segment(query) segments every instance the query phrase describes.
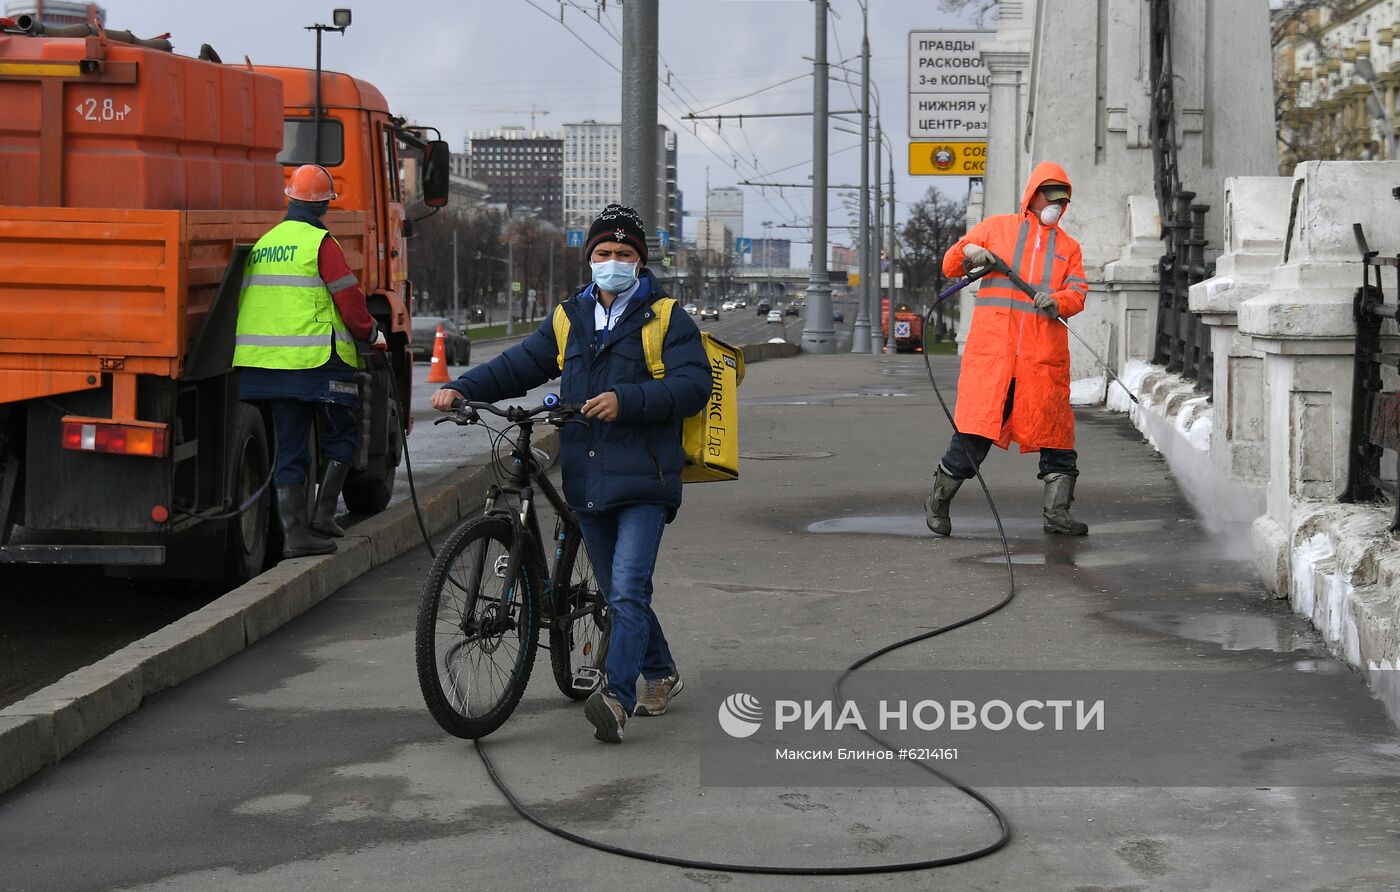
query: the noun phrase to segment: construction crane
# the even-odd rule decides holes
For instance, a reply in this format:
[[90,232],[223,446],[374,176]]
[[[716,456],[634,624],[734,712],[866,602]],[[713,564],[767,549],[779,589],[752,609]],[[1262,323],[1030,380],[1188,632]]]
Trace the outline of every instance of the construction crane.
[[530,117],[530,129],[535,130],[536,116],[548,116],[550,112],[546,110],[539,110],[532,104],[528,109],[510,108],[491,108],[473,109],[473,111],[496,114],[528,114]]

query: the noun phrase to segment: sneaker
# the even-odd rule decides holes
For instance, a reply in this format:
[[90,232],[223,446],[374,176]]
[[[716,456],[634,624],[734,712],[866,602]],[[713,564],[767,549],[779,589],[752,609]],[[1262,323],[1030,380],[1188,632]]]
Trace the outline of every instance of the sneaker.
[[585,702],[584,712],[586,717],[595,727],[595,739],[612,743],[620,743],[627,718],[627,713],[615,697],[602,691],[594,691]]
[[683,683],[677,670],[667,677],[655,680],[645,679],[644,691],[639,698],[634,714],[640,716],[659,716],[665,713],[670,701],[683,690]]

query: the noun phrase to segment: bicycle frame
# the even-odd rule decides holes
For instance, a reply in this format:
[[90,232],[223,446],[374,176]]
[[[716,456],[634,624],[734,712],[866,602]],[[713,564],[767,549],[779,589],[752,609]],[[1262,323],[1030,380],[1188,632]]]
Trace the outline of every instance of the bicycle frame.
[[[532,565],[545,573],[540,580],[541,589],[539,593],[543,614],[555,628],[559,628],[591,612],[591,604],[557,616],[554,608],[553,587],[565,562],[565,541],[571,531],[576,534],[575,541],[580,542],[582,537],[575,513],[545,474],[532,450],[533,421],[518,422],[519,432],[512,448],[513,468],[507,486],[492,484],[488,489],[483,514],[509,518],[516,532],[515,543],[510,558],[509,570],[518,572],[521,563],[528,557]],[[555,512],[558,519],[554,536],[555,550],[552,562],[546,562],[543,546],[543,538],[534,504],[536,487]],[[496,507],[502,495],[515,497],[520,501],[518,510],[508,506]]]

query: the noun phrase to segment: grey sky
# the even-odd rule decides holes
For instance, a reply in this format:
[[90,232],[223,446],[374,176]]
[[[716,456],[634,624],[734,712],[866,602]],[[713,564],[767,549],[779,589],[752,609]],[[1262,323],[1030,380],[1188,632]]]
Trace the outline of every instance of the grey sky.
[[[579,40],[620,66],[621,8],[610,0],[601,23],[583,11],[596,9],[595,0],[564,0],[564,22],[578,38],[559,23],[560,0],[339,0],[244,0],[235,6],[203,0],[107,0],[108,24],[147,36],[170,31],[177,53],[193,55],[208,41],[228,63],[248,55],[256,63],[312,66],[315,38],[302,26],[329,21],[333,5],[350,5],[355,19],[345,35],[327,34],[323,40],[323,65],[364,78],[380,88],[397,114],[438,127],[457,150],[468,129],[530,124],[529,115],[497,110],[544,110],[536,125],[547,128],[590,118],[615,121],[620,118],[619,75]],[[707,165],[711,187],[727,186],[753,176],[753,158],[763,172],[794,166],[769,179],[805,183],[811,171],[812,126],[809,117],[723,124],[722,137],[677,121],[678,117],[811,70],[814,24],[810,0],[661,0],[660,48],[673,88],[660,87],[661,122],[680,134],[679,177],[687,212],[703,212]],[[938,10],[936,0],[870,0],[872,78],[885,101],[884,125],[893,142],[900,202],[920,197],[935,179],[948,194],[965,194],[966,179],[907,176],[907,36],[909,29],[973,27]],[[767,191],[746,188],[745,235],[762,236],[761,221],[787,222],[810,216],[810,190]],[[859,54],[861,12],[855,0],[832,0],[829,52],[832,61]],[[714,112],[810,110],[811,80],[809,76]],[[859,156],[858,137],[834,130],[830,135],[831,183],[859,182]],[[859,90],[832,82],[831,108],[858,108]],[[847,222],[840,198],[832,194],[830,221]],[[804,231],[773,229],[770,235],[806,238]],[[830,240],[841,244],[848,235],[838,229]],[[742,158],[737,173],[732,163],[736,152]]]

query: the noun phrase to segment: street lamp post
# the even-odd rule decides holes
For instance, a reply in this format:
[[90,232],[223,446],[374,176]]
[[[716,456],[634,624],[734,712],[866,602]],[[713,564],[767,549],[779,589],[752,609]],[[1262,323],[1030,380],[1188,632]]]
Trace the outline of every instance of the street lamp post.
[[859,259],[861,274],[861,299],[858,303],[856,318],[853,325],[851,353],[870,353],[871,323],[868,311],[870,286],[869,179],[870,75],[870,47],[868,37],[868,8],[862,3],[863,30],[861,54],[862,64],[861,175],[861,187],[859,225]]
[[321,56],[321,36],[323,31],[337,31],[342,35],[351,23],[351,10],[347,8],[338,8],[333,10],[332,25],[317,24],[306,26],[304,30],[314,30],[316,35],[315,68],[315,91],[313,117],[313,161],[318,164],[321,162],[321,124],[322,110],[321,87],[322,79]]

